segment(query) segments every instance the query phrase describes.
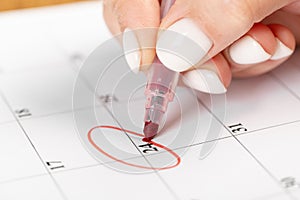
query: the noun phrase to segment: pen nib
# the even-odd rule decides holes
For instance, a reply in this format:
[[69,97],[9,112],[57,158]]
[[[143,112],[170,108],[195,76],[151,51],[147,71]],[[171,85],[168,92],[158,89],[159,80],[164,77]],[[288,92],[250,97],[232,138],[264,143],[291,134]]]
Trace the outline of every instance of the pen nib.
[[143,132],[144,132],[145,137],[143,141],[147,142],[152,140],[157,134],[159,126],[159,125],[150,121],[146,121],[148,122],[145,122],[144,128]]

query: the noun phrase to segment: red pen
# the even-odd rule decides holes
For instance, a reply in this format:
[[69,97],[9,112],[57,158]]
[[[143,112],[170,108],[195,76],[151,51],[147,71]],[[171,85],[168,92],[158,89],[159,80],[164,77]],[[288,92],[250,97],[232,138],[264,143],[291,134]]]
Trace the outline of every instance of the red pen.
[[[145,111],[145,116],[144,121],[145,123],[143,132],[145,136],[145,140],[149,141],[154,138],[157,134],[165,113],[167,109],[169,102],[173,101],[174,95],[175,90],[177,85],[179,76],[179,72],[172,71],[164,66],[156,56],[156,57],[148,73],[148,80],[147,85],[145,91],[146,98]],[[165,16],[173,4],[174,4],[175,0],[161,0],[161,20]]]

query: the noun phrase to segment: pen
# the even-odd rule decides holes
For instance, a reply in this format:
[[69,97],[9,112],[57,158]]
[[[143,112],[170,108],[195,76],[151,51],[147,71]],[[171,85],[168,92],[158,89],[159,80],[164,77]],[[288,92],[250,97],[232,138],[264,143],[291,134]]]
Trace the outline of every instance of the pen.
[[[157,134],[160,126],[162,122],[163,117],[167,109],[169,102],[173,101],[174,95],[178,80],[179,76],[179,72],[177,72],[170,70],[161,63],[157,56],[156,56],[153,63],[150,68],[148,74],[148,81],[145,89],[146,101],[145,107],[144,130],[143,130],[146,142],[154,138]],[[161,0],[161,20],[165,16],[173,4],[174,4],[175,0]]]

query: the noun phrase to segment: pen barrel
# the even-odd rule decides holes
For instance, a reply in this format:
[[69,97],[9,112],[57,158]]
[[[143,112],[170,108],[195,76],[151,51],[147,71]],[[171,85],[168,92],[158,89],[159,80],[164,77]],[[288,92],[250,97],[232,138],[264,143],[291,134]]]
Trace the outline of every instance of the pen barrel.
[[[175,90],[178,82],[179,74],[178,72],[175,72],[167,68],[161,63],[157,57],[156,57],[148,72],[148,80],[145,92],[145,94],[147,98],[147,102],[146,104],[153,102],[157,102],[165,107],[168,102],[173,101],[173,99],[175,94]],[[146,106],[147,109],[147,104]]]
[[[175,91],[174,91],[178,83],[179,73],[172,71],[164,66],[158,58],[157,56],[156,56],[150,69],[148,72],[148,81],[145,92],[146,98],[147,96],[146,108],[154,108],[160,110],[164,112],[167,108],[168,102],[173,101]],[[166,16],[168,12],[172,6],[175,2],[175,0],[162,0],[161,3],[160,17],[161,19]]]
[[175,0],[162,0],[161,3],[161,18],[165,17],[168,12],[172,6],[175,2]]
[[176,88],[179,76],[179,73],[172,71],[167,68],[160,62],[156,57],[153,63],[148,72],[148,81],[145,92],[146,98],[146,102],[145,109],[146,107],[145,121],[151,121],[160,124],[163,116],[167,109],[169,102],[173,101],[175,93],[175,88]]
[[[145,92],[146,98],[146,103],[145,107],[146,111],[144,121],[149,122],[160,125],[165,112],[166,112],[169,102],[173,101],[175,93],[175,89],[178,83],[179,73],[171,70],[165,67],[156,56],[156,57],[148,72],[148,80]],[[172,6],[176,0],[161,0],[161,19],[166,16],[167,13]]]

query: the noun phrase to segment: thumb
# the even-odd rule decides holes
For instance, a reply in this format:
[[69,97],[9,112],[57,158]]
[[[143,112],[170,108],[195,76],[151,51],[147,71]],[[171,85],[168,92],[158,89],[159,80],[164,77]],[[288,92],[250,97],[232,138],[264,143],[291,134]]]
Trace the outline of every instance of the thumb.
[[216,55],[236,40],[249,31],[253,24],[260,21],[270,14],[292,2],[294,0],[232,0],[228,1],[220,0],[177,0],[167,15],[163,20],[160,27],[166,30],[160,34],[157,43],[157,54],[159,58],[166,66],[172,70],[181,72],[188,70],[192,66],[203,63],[210,58]]
[[153,60],[155,56],[156,30],[160,23],[160,6],[158,0],[108,0],[104,2],[104,18],[107,24],[111,31],[115,34],[122,32],[124,32],[123,37],[123,47],[126,59],[128,64],[132,70],[136,72],[140,70],[144,70]]

